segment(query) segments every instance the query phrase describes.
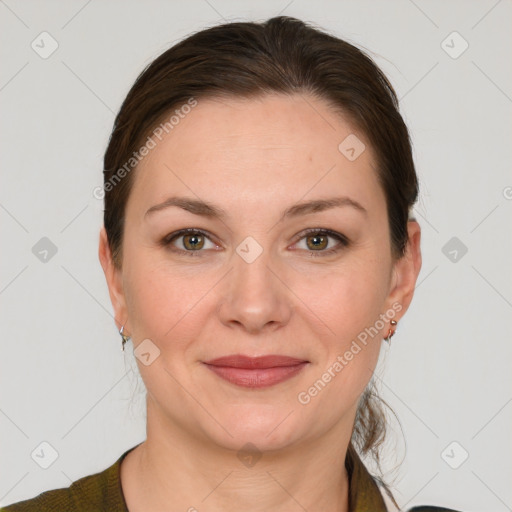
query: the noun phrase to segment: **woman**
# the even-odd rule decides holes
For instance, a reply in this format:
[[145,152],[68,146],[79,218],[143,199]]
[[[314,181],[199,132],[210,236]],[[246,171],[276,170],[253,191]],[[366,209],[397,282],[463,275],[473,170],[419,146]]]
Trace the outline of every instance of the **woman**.
[[[147,440],[127,451],[105,471],[79,479],[66,489],[52,490],[3,510],[228,511],[386,511],[398,506],[388,486],[367,471],[359,455],[377,455],[385,433],[384,417],[374,396],[372,378],[383,338],[389,342],[411,302],[421,264],[419,224],[409,217],[419,191],[408,134],[392,86],[371,59],[352,45],[292,18],[278,17],[263,23],[228,23],[196,33],[162,54],[139,76],[121,107],[106,151],[104,177],[105,210],[98,248],[123,345],[131,338],[147,393]],[[410,510],[447,510],[434,507],[416,507]]]

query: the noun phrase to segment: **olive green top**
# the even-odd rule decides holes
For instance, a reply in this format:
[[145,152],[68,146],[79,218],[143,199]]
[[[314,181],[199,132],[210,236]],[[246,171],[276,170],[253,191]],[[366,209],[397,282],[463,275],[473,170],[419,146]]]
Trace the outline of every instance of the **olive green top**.
[[[60,512],[64,511],[85,512],[97,511],[120,512],[129,512],[123,494],[120,477],[120,465],[125,456],[139,445],[136,445],[123,453],[115,463],[103,471],[81,478],[72,483],[69,487],[50,490],[42,493],[30,499],[22,501],[0,508],[0,512]],[[347,452],[346,466],[349,479],[350,491],[349,512],[388,512],[386,506],[377,484],[355,452]],[[458,512],[434,507],[415,507],[408,512]],[[353,491],[357,487],[357,494]]]

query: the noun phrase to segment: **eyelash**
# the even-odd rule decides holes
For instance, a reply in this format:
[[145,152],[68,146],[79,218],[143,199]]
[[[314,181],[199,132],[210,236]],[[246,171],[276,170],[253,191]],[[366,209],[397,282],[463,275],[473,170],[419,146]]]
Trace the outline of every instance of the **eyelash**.
[[[319,228],[311,228],[302,232],[300,236],[295,243],[312,234],[323,236],[327,235],[328,236],[336,239],[339,243],[338,245],[331,249],[320,251],[308,251],[311,257],[324,257],[336,253],[342,249],[348,247],[350,243],[348,239],[342,234],[327,229]],[[195,234],[204,236],[211,241],[211,238],[207,232],[198,229],[190,228],[182,229],[167,236],[162,239],[161,244],[165,247],[172,247],[171,251],[185,254],[185,255],[192,257],[196,257],[200,256],[201,250],[193,251],[188,251],[176,248],[171,246],[171,243],[176,239],[183,235],[195,235]]]

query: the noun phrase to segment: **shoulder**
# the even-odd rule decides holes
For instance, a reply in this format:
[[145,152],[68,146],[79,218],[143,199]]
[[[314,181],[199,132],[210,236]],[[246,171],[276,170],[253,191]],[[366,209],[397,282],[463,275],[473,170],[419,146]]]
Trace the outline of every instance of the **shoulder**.
[[74,506],[73,501],[70,495],[70,488],[61,488],[44,492],[33,498],[25,500],[0,508],[0,512],[34,512],[40,510],[44,510],[49,512],[61,510]]
[[454,509],[425,505],[419,506],[415,506],[407,510],[398,507],[390,495],[386,485],[378,478],[371,475],[362,461],[359,455],[350,444],[347,452],[346,467],[349,475],[350,483],[350,512],[365,512],[369,511],[376,512],[462,512]]
[[105,494],[108,494],[107,479],[108,469],[103,472],[84,477],[74,482],[67,488],[59,488],[46,491],[32,498],[9,505],[0,509],[0,512],[34,512],[38,511],[53,512],[68,510],[80,511],[91,510],[105,510],[104,505]]
[[82,511],[101,510],[107,510],[111,512],[128,512],[122,491],[120,477],[120,465],[122,460],[134,447],[123,453],[117,461],[105,470],[79,479],[66,488],[60,488],[46,491],[32,498],[0,508],[0,512],[34,512],[38,511],[53,512],[60,512],[64,510]]

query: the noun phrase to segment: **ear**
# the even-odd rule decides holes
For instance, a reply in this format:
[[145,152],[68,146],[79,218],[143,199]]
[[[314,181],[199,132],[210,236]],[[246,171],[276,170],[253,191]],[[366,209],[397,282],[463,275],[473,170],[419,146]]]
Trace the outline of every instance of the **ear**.
[[[104,226],[101,227],[99,238],[99,248],[98,253],[100,262],[104,272],[112,305],[114,310],[114,315],[116,324],[118,331],[127,319],[127,311],[122,282],[122,272],[114,265],[110,248],[106,232]],[[131,332],[127,329],[128,333]]]
[[400,311],[400,317],[404,315],[408,308],[412,300],[416,284],[417,278],[421,269],[422,261],[420,245],[421,233],[420,225],[414,220],[410,220],[407,225],[408,233],[408,242],[404,256],[395,262],[389,295],[387,300],[390,305],[394,303],[398,303],[403,307]]

